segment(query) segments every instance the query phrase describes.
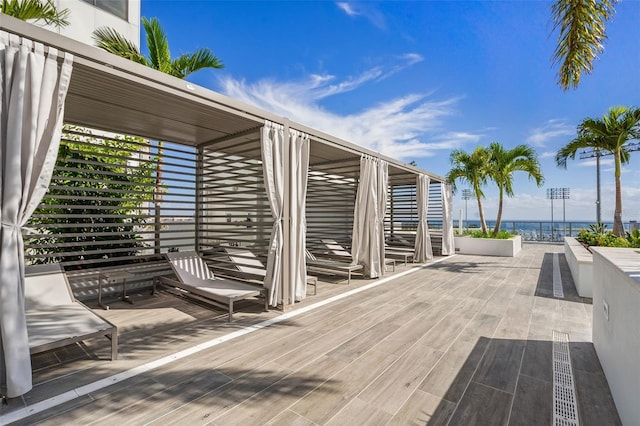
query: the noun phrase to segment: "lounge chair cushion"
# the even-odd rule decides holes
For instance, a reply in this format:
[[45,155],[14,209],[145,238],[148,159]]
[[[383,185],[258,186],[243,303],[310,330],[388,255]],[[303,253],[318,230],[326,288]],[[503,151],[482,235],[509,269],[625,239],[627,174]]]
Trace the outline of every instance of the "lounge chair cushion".
[[73,305],[60,305],[48,307],[40,307],[35,310],[27,310],[26,315],[30,347],[36,347],[52,343],[66,339],[77,339],[101,330],[109,330],[112,326],[99,317],[90,313],[86,308],[78,304]]
[[325,246],[328,250],[329,250],[335,255],[351,258],[351,253],[349,252],[340,244],[337,241],[329,239],[322,239],[321,241]]
[[111,341],[111,360],[117,359],[117,327],[101,317],[85,306],[76,301],[62,269],[59,264],[29,265],[25,272],[25,307],[29,344],[32,353],[36,353],[70,344],[98,336],[107,336]]
[[213,273],[204,261],[195,251],[185,252],[167,253],[166,255],[176,276],[178,281],[168,279],[163,277],[163,282],[193,294],[228,306],[229,322],[232,318],[234,301],[262,295],[265,299],[265,310],[268,309],[267,289],[258,286],[234,280],[214,277]]
[[227,247],[223,247],[223,249],[228,256],[230,260],[239,271],[242,272],[259,276],[264,277],[266,276],[266,268],[262,262],[258,259],[252,251],[246,249],[242,249]]

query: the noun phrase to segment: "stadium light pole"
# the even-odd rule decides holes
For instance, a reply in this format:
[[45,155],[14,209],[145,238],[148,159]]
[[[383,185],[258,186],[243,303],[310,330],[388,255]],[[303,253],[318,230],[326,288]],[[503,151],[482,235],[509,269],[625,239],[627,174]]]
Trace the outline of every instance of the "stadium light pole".
[[563,233],[566,234],[566,219],[565,200],[570,198],[570,188],[547,188],[547,198],[551,200],[551,240],[554,241],[554,232],[553,227],[554,223],[553,214],[553,199],[563,199]]
[[[581,159],[585,159],[596,158],[596,178],[597,182],[596,217],[597,223],[602,223],[601,216],[601,195],[600,172],[600,157],[604,156],[613,155],[613,153],[607,151],[603,152],[597,148],[592,148],[592,149],[581,151],[579,157]],[[640,151],[640,142],[638,143],[633,143],[627,144],[625,150],[628,152]]]
[[468,212],[467,201],[473,197],[472,191],[469,189],[463,189],[462,192],[462,198],[465,202],[465,213],[466,229],[470,228],[469,227],[468,218]]
[[[597,188],[596,211],[596,223],[601,223],[601,194],[600,171],[600,157],[603,155],[599,149],[595,148],[594,149],[586,151],[581,152],[579,159],[584,159],[596,157],[596,182]],[[612,155],[610,154],[603,154],[606,155]]]

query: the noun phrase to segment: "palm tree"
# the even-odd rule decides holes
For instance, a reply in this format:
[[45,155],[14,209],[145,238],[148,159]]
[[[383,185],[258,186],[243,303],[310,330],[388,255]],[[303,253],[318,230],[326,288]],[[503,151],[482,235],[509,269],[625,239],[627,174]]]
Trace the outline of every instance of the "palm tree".
[[49,25],[53,25],[57,27],[62,27],[69,24],[67,19],[70,12],[68,9],[57,10],[52,0],[2,0],[0,12],[18,19],[25,21],[35,21],[33,22],[43,21]]
[[143,17],[142,22],[146,35],[146,41],[149,54],[146,58],[134,44],[112,28],[106,27],[97,28],[93,33],[93,37],[96,42],[96,46],[116,55],[126,58],[173,76],[183,79],[193,72],[206,68],[223,69],[224,65],[208,48],[201,48],[190,54],[183,54],[172,60],[166,35],[157,18],[148,19]]
[[[96,46],[116,55],[123,57],[181,79],[186,78],[189,74],[205,68],[224,69],[223,63],[207,48],[201,48],[190,54],[183,54],[174,59],[171,58],[167,37],[157,18],[147,19],[143,17],[142,22],[146,35],[146,41],[149,54],[146,58],[134,44],[112,28],[106,27],[97,28],[93,33],[93,37],[96,42]],[[162,199],[162,157],[163,145],[162,141],[158,141],[158,162],[156,174],[155,205],[155,242],[160,241],[160,203]],[[156,243],[155,253],[160,253],[159,247]]]
[[494,236],[498,234],[500,228],[502,215],[504,194],[511,198],[514,194],[513,189],[513,174],[519,170],[528,174],[530,179],[536,182],[538,187],[542,186],[544,179],[538,159],[535,150],[527,145],[519,145],[510,150],[506,150],[501,144],[494,142],[489,145],[489,150],[491,154],[489,177],[497,184],[499,191],[499,202],[496,223],[493,232]]
[[559,30],[558,39],[558,44],[554,52],[553,59],[553,64],[561,64],[558,73],[558,82],[563,89],[567,91],[570,87],[577,88],[583,72],[589,74],[593,69],[593,63],[604,49],[603,43],[606,38],[606,22],[612,18],[615,12],[614,5],[618,0],[556,0],[552,7],[553,31]]
[[487,181],[489,177],[489,170],[491,154],[485,147],[478,147],[470,154],[461,150],[455,150],[450,153],[450,161],[452,168],[447,175],[447,180],[451,183],[454,194],[457,188],[456,183],[457,180],[466,182],[472,186],[477,200],[481,224],[481,228],[484,234],[487,234],[487,228],[482,205],[482,198],[484,198],[482,187]]
[[616,196],[613,233],[620,237],[624,235],[624,229],[622,221],[621,169],[621,165],[629,162],[628,142],[635,139],[640,139],[640,108],[615,106],[610,108],[607,114],[603,115],[602,119],[594,118],[585,118],[578,127],[578,136],[559,150],[556,155],[556,162],[559,167],[566,168],[568,158],[574,159],[579,149],[590,148],[601,151],[605,155],[610,154],[614,156]]

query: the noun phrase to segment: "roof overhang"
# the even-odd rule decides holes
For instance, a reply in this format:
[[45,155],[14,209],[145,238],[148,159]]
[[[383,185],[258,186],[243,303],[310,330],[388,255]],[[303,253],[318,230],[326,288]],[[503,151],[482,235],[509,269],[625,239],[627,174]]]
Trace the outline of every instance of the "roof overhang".
[[244,141],[248,144],[259,141],[259,127],[267,120],[283,124],[309,134],[312,141],[310,164],[321,166],[326,163],[355,176],[359,173],[359,159],[363,153],[389,161],[390,181],[395,184],[414,184],[416,174],[426,173],[435,181],[446,181],[443,177],[422,170],[367,149],[220,94],[205,88],[165,74],[91,46],[0,13],[0,29],[33,40],[74,55],[73,71],[65,105],[65,122],[112,132],[135,135],[157,140],[168,141],[191,146],[210,146],[218,143],[230,145],[228,141]]

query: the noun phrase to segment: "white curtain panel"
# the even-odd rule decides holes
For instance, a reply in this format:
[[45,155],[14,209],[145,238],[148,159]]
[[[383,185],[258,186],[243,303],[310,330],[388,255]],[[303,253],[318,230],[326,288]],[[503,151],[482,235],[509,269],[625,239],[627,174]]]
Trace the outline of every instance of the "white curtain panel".
[[381,258],[379,245],[381,240],[378,234],[380,230],[379,221],[378,206],[378,159],[363,154],[360,163],[360,175],[354,211],[354,216],[352,242],[352,254],[353,264],[363,264],[365,274],[374,279],[381,276],[384,263]]
[[266,120],[261,132],[261,143],[264,183],[274,221],[270,239],[266,274],[264,282],[264,286],[269,290],[269,305],[276,306],[282,300],[283,286],[283,259],[282,255],[284,239],[283,232],[284,184],[284,126],[267,121]]
[[290,293],[295,301],[302,301],[306,296],[306,258],[305,254],[306,242],[306,201],[309,159],[309,136],[304,133],[291,129],[290,133],[291,149],[291,207],[290,220],[291,224],[290,243],[290,266],[291,270]]
[[62,64],[58,64],[58,51],[49,47],[47,54],[43,45],[0,31],[0,61],[1,75],[0,90],[2,94],[0,134],[0,350],[0,392],[9,397],[17,397],[32,389],[31,367],[24,304],[24,245],[21,230],[47,191],[56,161],[62,127],[65,99],[72,71],[73,55],[61,53]]
[[453,206],[453,198],[451,185],[442,182],[443,219],[442,252],[443,255],[451,255],[455,253],[453,228],[453,218],[452,214]]
[[383,160],[378,160],[378,182],[377,186],[378,216],[378,229],[375,231],[378,235],[378,248],[381,268],[380,269],[380,274],[384,276],[385,270],[385,245],[384,222],[387,211],[388,186],[389,182],[388,171],[388,163]]
[[421,174],[416,177],[416,194],[418,217],[418,223],[415,242],[415,260],[418,262],[423,263],[433,258],[433,254],[427,219],[429,196],[430,177],[426,175]]

